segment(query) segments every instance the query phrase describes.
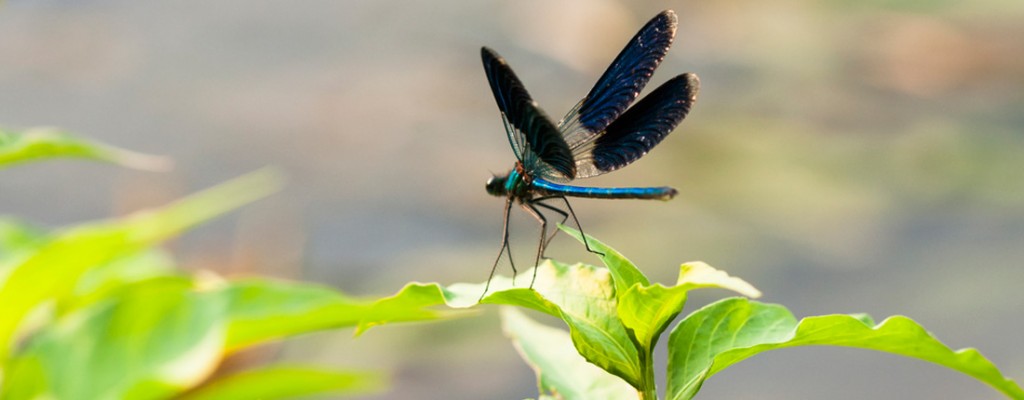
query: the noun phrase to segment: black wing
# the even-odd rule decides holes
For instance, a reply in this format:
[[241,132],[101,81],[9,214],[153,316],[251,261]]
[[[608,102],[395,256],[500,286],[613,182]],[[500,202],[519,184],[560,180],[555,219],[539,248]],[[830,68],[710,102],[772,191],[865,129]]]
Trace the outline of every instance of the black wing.
[[566,180],[574,179],[576,172],[576,167],[571,150],[557,128],[532,99],[521,82],[503,59],[491,49],[483,47],[481,53],[484,69],[496,101],[504,119],[509,140],[518,159],[522,162],[529,173],[547,177],[556,177]]
[[597,139],[576,150],[577,178],[583,178],[599,175],[622,167],[640,158],[667,136],[685,117],[696,100],[700,82],[695,74],[685,73],[667,81],[649,94],[611,123]]
[[643,89],[666,54],[673,41],[678,19],[673,11],[667,9],[651,19],[627,44],[607,69],[584,99],[561,120],[560,129],[571,148],[585,144],[602,132],[629,107]]

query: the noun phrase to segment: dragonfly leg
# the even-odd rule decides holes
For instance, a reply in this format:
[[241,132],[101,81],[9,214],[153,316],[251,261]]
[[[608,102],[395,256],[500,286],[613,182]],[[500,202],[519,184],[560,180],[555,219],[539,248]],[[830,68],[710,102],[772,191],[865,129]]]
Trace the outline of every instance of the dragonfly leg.
[[499,262],[503,253],[508,252],[510,262],[513,272],[512,280],[514,285],[516,270],[509,245],[509,233],[508,226],[512,202],[512,197],[507,197],[504,210],[502,244],[486,283],[484,291],[478,301],[483,299],[489,290],[489,286],[497,268]]
[[[567,220],[569,216],[567,212],[551,205],[542,202],[543,198],[541,200],[537,200],[533,201],[533,204],[543,207],[558,214],[562,216],[562,221],[561,219],[560,224],[564,224]],[[558,229],[554,229],[545,242],[545,250],[550,243],[558,232]],[[547,257],[542,254],[542,258],[547,258]]]
[[545,248],[546,240],[547,219],[537,209],[532,202],[524,202],[521,207],[541,223],[540,236],[536,258],[535,259],[533,275],[531,281],[530,288],[532,288],[537,276],[537,268]]
[[586,250],[589,252],[602,256],[606,255],[603,253],[595,250],[590,247],[588,242],[587,237],[576,215],[568,201],[565,196],[556,196],[563,200],[569,212],[580,231],[581,237],[582,235]]

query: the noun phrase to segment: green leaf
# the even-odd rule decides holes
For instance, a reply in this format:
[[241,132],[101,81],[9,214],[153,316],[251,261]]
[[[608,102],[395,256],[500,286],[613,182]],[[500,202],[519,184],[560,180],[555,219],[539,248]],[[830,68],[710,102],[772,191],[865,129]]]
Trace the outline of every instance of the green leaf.
[[227,305],[228,315],[227,348],[231,350],[243,348],[255,344],[290,336],[324,329],[354,326],[359,322],[363,315],[367,305],[326,287],[304,284],[265,280],[246,280],[231,283],[219,290]]
[[176,265],[170,255],[163,250],[152,248],[148,248],[141,251],[116,258],[111,261],[92,268],[84,273],[70,296],[58,304],[58,315],[81,308],[102,300],[131,284],[152,279],[179,276]]
[[995,366],[975,349],[952,350],[940,342],[914,321],[902,316],[892,316],[876,326],[868,317],[861,315],[831,315],[806,318],[798,322],[788,310],[781,306],[754,302],[741,298],[731,298],[714,303],[689,315],[671,333],[669,342],[668,399],[691,399],[705,378],[758,353],[779,348],[810,345],[829,345],[861,348],[886,352],[925,360],[962,372],[992,386],[1011,398],[1024,399],[1024,391],[1012,380],[1003,376]]
[[644,286],[636,285],[628,290],[620,297],[617,312],[623,324],[630,332],[639,347],[649,353],[663,330],[678,314],[684,306],[687,296],[687,292],[684,288],[678,287],[667,288],[661,285]]
[[699,288],[720,288],[732,290],[751,297],[760,297],[760,292],[748,283],[738,278],[733,277],[702,262],[692,262],[681,265],[676,287],[667,287],[657,284],[648,286],[634,285],[619,297],[617,312],[624,325],[631,333],[639,346],[649,354],[663,331],[682,309],[685,304],[688,291]]
[[12,217],[0,216],[0,284],[4,281],[18,259],[22,259],[43,243],[48,236],[42,230],[34,226]]
[[751,298],[757,298],[761,296],[761,292],[745,281],[739,278],[730,276],[724,271],[718,270],[702,262],[696,261],[682,264],[680,268],[680,273],[675,287],[683,287],[689,290],[700,288],[718,288],[730,290]]
[[[610,270],[582,264],[568,265],[549,260],[537,267],[537,277],[532,290],[512,287],[510,278],[496,277],[491,281],[491,291],[480,303],[512,305],[530,308],[561,318],[569,328],[573,343],[579,353],[590,362],[624,379],[637,388],[641,383],[640,354],[616,315],[614,290]],[[447,304],[454,307],[466,307],[473,304],[483,292],[485,284],[460,284],[450,286],[444,291]],[[520,282],[529,282],[533,272],[532,268],[520,275]]]
[[90,270],[128,254],[134,253],[178,234],[185,230],[214,217],[265,196],[274,191],[279,184],[280,178],[273,170],[262,170],[196,194],[160,209],[136,213],[119,220],[85,224],[58,232],[28,253],[2,260],[0,271],[8,271],[5,279],[0,280],[0,304],[4,305],[0,317],[0,362],[6,359],[14,340],[16,331],[27,314],[41,304],[51,300],[61,301],[72,294],[81,277]]
[[[225,354],[240,348],[293,335],[343,327],[353,327],[373,321],[417,321],[458,314],[441,310],[423,310],[424,303],[410,299],[427,299],[430,285],[410,285],[395,296],[377,301],[355,300],[328,288],[305,284],[260,280],[228,282],[218,280],[194,281],[183,277],[151,279],[127,285],[90,305],[68,314],[33,337],[28,346],[13,357],[4,380],[20,384],[3,386],[0,400],[45,397],[79,399],[106,398],[152,398],[165,397],[188,389],[208,378]],[[267,393],[284,396],[308,384],[309,393],[349,389],[362,392],[378,386],[379,380],[365,375],[314,374],[307,380],[293,379],[301,370],[268,371]],[[246,375],[200,393],[239,392],[239,385],[257,378]],[[323,384],[330,377],[360,379]],[[432,288],[436,299],[442,298],[436,285]]]
[[315,285],[259,279],[232,282],[221,288],[220,292],[226,302],[228,311],[227,346],[228,350],[240,349],[260,343],[329,328],[349,326],[355,326],[367,308],[366,303],[353,300],[330,288]]
[[466,313],[428,308],[444,303],[444,299],[438,285],[409,284],[395,295],[377,300],[354,299],[330,288],[314,285],[261,279],[233,282],[220,289],[220,295],[224,297],[228,311],[228,323],[227,346],[229,351],[272,340],[328,329],[356,327],[358,334],[373,326],[389,323],[423,321],[461,316]]
[[[496,275],[490,281],[489,290],[483,298],[486,283],[473,284],[467,283],[456,283],[442,289],[444,303],[453,308],[468,308],[480,304],[509,304],[532,309],[556,317],[560,317],[560,310],[558,305],[547,299],[535,290],[524,287],[517,287],[513,284],[513,280],[504,276]],[[519,282],[529,282],[533,275],[533,269],[530,269],[519,275]],[[548,277],[541,276],[542,269],[538,271],[537,282],[548,281]],[[535,283],[534,288],[540,287]]]
[[588,362],[575,351],[570,336],[567,332],[540,324],[527,317],[519,311],[510,307],[502,307],[501,314],[505,333],[512,339],[518,351],[537,374],[539,389],[541,396],[549,395],[553,398],[570,399],[622,399],[636,397],[636,391],[629,384]]
[[[497,276],[491,281],[489,293],[481,300],[486,284],[454,284],[442,289],[438,284],[411,284],[391,298],[381,300],[375,305],[376,311],[393,309],[396,304],[406,308],[427,307],[444,304],[452,308],[463,309],[475,306],[479,303],[512,305],[530,308],[563,319],[569,327],[574,346],[585,359],[635,385],[640,382],[640,370],[637,350],[621,323],[616,317],[614,291],[610,273],[607,269],[579,264],[570,266],[548,260],[539,266],[533,289],[513,287],[511,278]],[[367,317],[364,323],[360,323],[360,333],[369,327],[391,322]],[[532,268],[520,274],[519,282],[529,282],[533,272]],[[398,320],[408,320],[417,318],[416,313],[411,313]]]
[[564,225],[559,224],[559,228],[578,240],[591,248],[603,254],[598,256],[611,272],[617,293],[622,293],[634,285],[639,284],[646,286],[651,284],[645,275],[629,260],[620,253],[587,234],[585,242],[583,236],[580,232]]
[[[624,379],[636,388],[640,385],[641,377],[639,354],[621,322],[616,316],[616,304],[611,272],[607,269],[581,264],[569,265],[548,261],[538,266],[538,277],[534,287],[534,296],[539,295],[545,300],[557,306],[557,316],[567,324],[576,349],[588,361]],[[524,305],[517,299],[509,299],[501,304],[514,305]],[[526,295],[527,304],[535,300]],[[493,298],[489,296],[484,302],[491,302]]]
[[315,367],[289,366],[274,366],[260,369],[245,371],[217,379],[179,397],[183,400],[242,400],[257,399],[266,400],[281,399],[322,394],[364,394],[378,392],[385,386],[385,379],[380,373],[353,371],[331,371]]
[[165,397],[197,384],[206,378],[220,362],[224,340],[222,319],[225,309],[223,302],[208,292],[193,290],[190,280],[179,278],[167,278],[133,285],[132,289],[121,292],[117,298],[102,302],[62,319],[33,337],[27,347],[13,358],[4,381],[18,384],[3,385],[3,399],[53,398],[65,399],[152,398]]
[[401,322],[412,322],[464,316],[466,313],[440,310],[428,308],[445,303],[445,297],[441,288],[436,284],[428,284],[410,283],[393,296],[377,300],[370,304],[364,312],[357,326],[356,335],[360,335],[371,327],[388,323]]
[[139,153],[92,141],[82,139],[62,131],[44,128],[36,128],[20,132],[0,130],[0,169],[16,163],[47,158],[66,157],[73,157],[114,163],[127,167],[146,170],[168,170],[172,164],[168,158]]
[[0,260],[4,259],[12,253],[22,250],[29,249],[36,246],[46,238],[45,232],[39,228],[12,217],[5,217],[0,217]]

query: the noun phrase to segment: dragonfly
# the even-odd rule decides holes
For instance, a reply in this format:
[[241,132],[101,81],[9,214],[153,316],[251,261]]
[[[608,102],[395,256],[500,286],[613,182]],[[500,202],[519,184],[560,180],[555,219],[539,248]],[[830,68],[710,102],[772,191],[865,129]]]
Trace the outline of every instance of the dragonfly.
[[[696,100],[700,81],[694,73],[683,73],[663,83],[630,108],[665,56],[674,39],[678,19],[673,11],[666,10],[655,16],[628,42],[587,95],[572,108],[556,125],[531,97],[522,83],[502,57],[487,47],[481,48],[483,66],[516,160],[513,168],[505,175],[494,175],[486,182],[486,191],[491,195],[505,198],[502,244],[484,290],[485,295],[502,256],[507,250],[514,277],[516,272],[509,243],[509,219],[514,202],[540,223],[541,232],[534,265],[538,265],[546,248],[557,232],[547,236],[548,221],[540,209],[548,210],[561,216],[564,224],[571,215],[575,224],[582,229],[567,197],[607,199],[641,199],[670,200],[678,191],[670,187],[592,187],[567,185],[570,181],[601,175],[621,168],[642,157],[665,138],[685,117]],[[557,201],[565,204],[565,211],[550,203]],[[600,254],[591,248],[583,235],[586,250]],[[530,287],[535,283],[537,271],[535,267]]]

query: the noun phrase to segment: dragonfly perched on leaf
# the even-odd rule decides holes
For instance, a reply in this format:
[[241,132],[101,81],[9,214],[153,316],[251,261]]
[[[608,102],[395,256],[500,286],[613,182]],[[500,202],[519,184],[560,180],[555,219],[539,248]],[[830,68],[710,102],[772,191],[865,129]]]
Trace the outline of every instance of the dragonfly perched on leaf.
[[[571,216],[578,227],[579,222],[566,197],[617,199],[646,199],[669,200],[678,193],[671,187],[600,188],[564,185],[572,180],[600,175],[623,167],[643,156],[666,137],[687,114],[696,99],[700,82],[693,73],[684,73],[669,80],[630,107],[665,56],[674,38],[678,19],[673,11],[665,10],[652,19],[629,41],[590,91],[557,125],[541,110],[504,59],[486,46],[480,50],[485,72],[502,117],[508,138],[517,160],[510,172],[502,176],[491,176],[485,187],[489,194],[505,198],[502,245],[485,287],[485,294],[503,253],[507,250],[514,274],[515,267],[509,247],[508,221],[514,201],[541,224],[541,233],[534,265],[538,264],[553,235],[547,236],[547,220],[539,208],[558,213],[564,222]],[[546,202],[557,200],[565,203],[566,211]],[[587,250],[596,253],[584,239]],[[536,268],[530,286],[536,278]]]

